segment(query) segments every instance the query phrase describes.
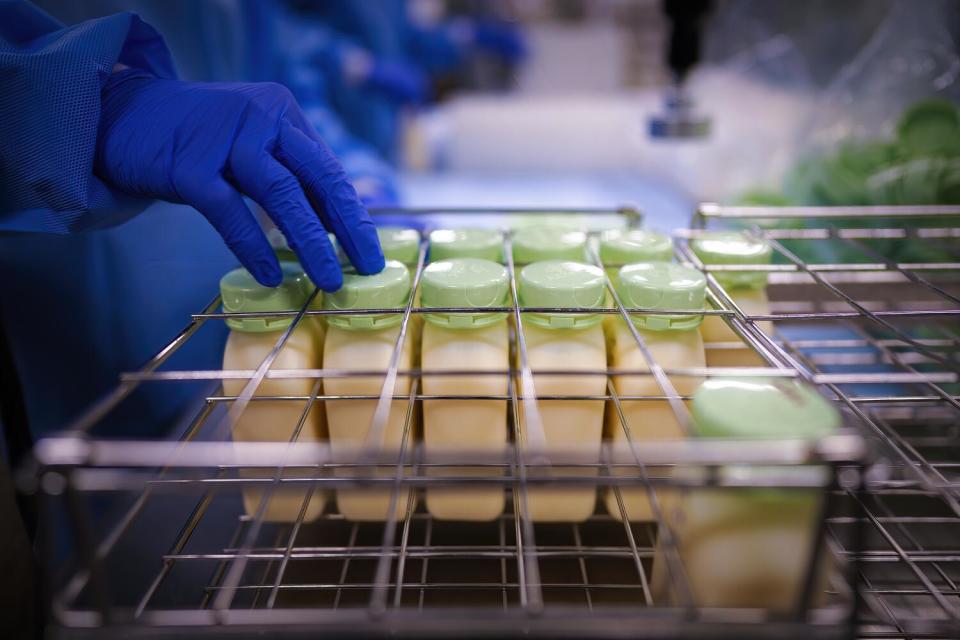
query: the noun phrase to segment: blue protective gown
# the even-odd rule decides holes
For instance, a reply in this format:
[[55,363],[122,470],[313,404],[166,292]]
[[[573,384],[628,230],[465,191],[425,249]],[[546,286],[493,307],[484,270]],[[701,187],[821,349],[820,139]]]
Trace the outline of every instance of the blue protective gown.
[[[323,24],[323,28],[314,32],[313,46],[318,57],[336,64],[344,47],[359,46],[377,58],[406,62],[430,72],[447,71],[463,63],[463,52],[451,39],[443,26],[421,27],[411,22],[406,0],[377,0],[370,2],[358,2],[354,0],[325,0],[321,2],[299,2],[301,13]],[[397,158],[403,106],[391,98],[351,85],[332,71],[328,74],[330,81],[330,100],[350,131],[372,145],[386,157],[392,159]]]
[[[35,436],[64,427],[90,403],[117,384],[119,372],[136,369],[171,338],[214,296],[220,276],[237,263],[205,219],[190,207],[127,197],[100,181],[92,172],[101,85],[117,63],[145,69],[159,76],[174,77],[174,59],[184,79],[259,80],[302,76],[279,56],[271,55],[269,3],[252,0],[209,2],[178,0],[123,2],[104,0],[39,2],[52,16],[23,0],[0,0],[0,313],[24,387],[29,418]],[[209,383],[161,383],[144,386],[105,421],[100,432],[129,435],[157,435],[185,412]],[[218,369],[226,330],[221,322],[209,322],[170,362],[171,369]],[[322,91],[304,109],[316,115],[313,123],[329,127],[334,151],[353,158],[353,167],[376,169],[390,179],[389,168],[344,132],[322,101]],[[131,6],[142,16],[114,11]],[[160,34],[170,34],[174,47],[168,48]]]

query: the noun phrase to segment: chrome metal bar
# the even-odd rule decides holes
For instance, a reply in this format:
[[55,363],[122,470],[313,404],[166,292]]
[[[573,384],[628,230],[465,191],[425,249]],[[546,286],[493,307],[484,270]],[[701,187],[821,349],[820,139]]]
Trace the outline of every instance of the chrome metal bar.
[[[950,369],[960,372],[960,363],[944,358],[917,342],[894,325],[878,316],[862,305],[849,295],[828,281],[819,274],[813,271],[798,257],[778,241],[768,238],[767,242],[779,253],[793,263],[800,267],[824,287],[861,313],[863,318],[871,321],[883,327],[894,334],[900,339],[909,343],[922,353]],[[753,232],[762,237],[762,231],[756,228]]]
[[[391,549],[396,534],[398,502],[403,486],[402,482],[406,464],[407,452],[413,428],[412,419],[419,383],[416,379],[410,386],[410,394],[404,421],[403,430],[390,497],[389,505],[385,520],[381,548],[387,550]],[[387,605],[387,595],[390,584],[391,562],[389,554],[384,553],[378,562],[374,581],[375,585],[368,608],[371,616],[378,617],[386,613]],[[411,486],[408,490],[408,499],[405,514],[408,518],[413,509],[416,495],[415,488]],[[402,572],[397,579],[398,585],[402,580]],[[398,567],[402,571],[402,563]]]
[[[104,561],[143,510],[146,505],[151,494],[151,489],[148,485],[110,532],[106,534],[101,542],[94,551],[94,559],[99,562]],[[78,571],[71,579],[63,589],[59,597],[65,603],[73,602],[89,582],[90,576],[90,571]],[[188,442],[194,439],[198,432],[209,416],[214,406],[206,401],[199,413],[185,432],[180,442]],[[170,467],[166,466],[159,472],[158,477],[162,477]]]
[[[513,476],[518,479],[513,485],[513,499],[518,580],[520,585],[519,594],[521,607],[533,615],[540,615],[544,605],[534,533],[528,502],[528,483],[524,446],[532,450],[534,463],[548,462],[543,453],[546,443],[546,437],[539,409],[533,374],[530,365],[523,328],[517,282],[517,276],[512,249],[512,237],[508,234],[504,234],[504,255],[508,270],[513,319],[514,343],[516,347],[515,359],[520,363],[520,373],[514,372],[512,367],[508,379],[513,422],[515,466]],[[524,400],[522,407],[518,401],[518,378]],[[522,410],[524,421],[520,418]]]
[[[673,586],[677,587],[678,597],[690,616],[696,617],[695,603],[675,531],[663,512],[659,498],[654,490],[644,463],[636,453],[637,449],[630,432],[630,428],[619,399],[613,381],[609,379],[608,384],[618,419],[634,457],[635,462],[643,480],[643,485],[657,524],[659,539],[662,545],[668,572]],[[649,584],[644,573],[643,580],[645,594],[650,594]],[[623,509],[622,497],[618,492],[618,507]]]
[[[263,525],[267,509],[275,489],[280,483],[285,468],[284,459],[277,468],[271,482],[262,491],[257,509],[248,528],[241,548],[252,548]],[[218,612],[229,609],[241,580],[247,564],[247,557],[240,556],[230,567],[223,580],[222,590],[218,593],[212,604],[212,608]],[[319,392],[321,382],[318,378],[311,389],[311,397],[301,414],[289,440],[288,446],[298,440],[316,402],[316,397]],[[279,340],[264,362],[266,366],[270,365],[291,334],[301,314]],[[262,379],[262,375],[259,379],[254,378],[243,391],[249,389],[251,396]],[[229,424],[231,428],[241,414],[237,413]],[[317,292],[316,288],[305,306],[309,305]],[[246,401],[241,405],[246,408]],[[258,371],[264,367],[263,363]],[[249,387],[255,383],[254,388]]]
[[291,527],[286,545],[266,604],[267,608],[274,608],[284,575],[292,554],[297,536],[303,524],[306,513],[314,494],[316,487],[311,484],[307,490],[295,520]]
[[[346,557],[343,564],[337,583],[338,587],[336,591],[332,609],[337,610],[339,606],[349,569],[352,557]],[[353,523],[349,537],[348,546],[352,547],[356,545],[356,541],[359,533],[359,523]]]
[[[207,491],[196,505],[178,535],[170,551],[167,555],[174,556],[181,553],[212,503],[213,491]],[[143,614],[153,597],[169,574],[173,567],[175,561],[164,559],[160,571],[151,583],[135,608],[134,619],[139,618]]]
[[924,587],[941,609],[954,621],[960,621],[960,611],[954,603],[947,599],[933,583],[922,569],[916,565],[898,542],[874,516],[866,507],[859,497],[854,496],[854,500],[860,505],[867,518],[874,526],[876,530],[896,553],[901,560]]
[[[137,388],[139,383],[134,380],[123,380],[120,385],[97,402],[64,430],[68,433],[83,434],[89,431]],[[193,320],[170,342],[155,355],[138,371],[142,373],[153,373],[168,360],[202,325],[204,320]],[[209,313],[220,304],[220,298],[218,294],[205,308],[203,313]]]
[[[431,548],[433,529],[433,524],[434,520],[431,518],[427,520],[425,527],[424,544],[425,548]],[[427,581],[429,558],[424,557],[422,561],[420,579],[420,583],[424,585]],[[420,587],[418,595],[418,611],[422,612],[424,603],[425,590]],[[499,519],[500,531],[503,532],[503,519]],[[501,548],[503,545],[503,537],[501,532]],[[505,559],[501,559],[501,564],[505,564]],[[503,580],[505,582],[506,578],[504,573]]]
[[950,205],[868,206],[779,206],[775,207],[763,206],[722,206],[715,203],[702,203],[698,209],[698,215],[707,218],[726,218],[730,219],[751,218],[854,218],[862,217],[877,218],[925,217],[949,217],[960,216],[960,206]]
[[[579,525],[580,524],[574,523],[571,526],[577,551],[576,555],[581,578],[584,588],[584,595],[587,603],[588,611],[593,612],[593,604],[590,589],[590,579],[589,581],[584,555],[582,555],[583,547]],[[501,581],[506,583],[506,577],[502,575]]]
[[[960,516],[960,502],[932,482],[926,473],[922,471],[921,467],[929,464],[926,459],[898,434],[893,430],[885,426],[879,417],[871,415],[868,411],[853,401],[836,383],[826,382],[826,386],[835,395],[837,399],[851,411],[867,429],[875,434],[889,451],[902,461],[904,465],[923,487],[940,494],[956,515]],[[798,350],[792,348],[788,342],[787,347],[791,349],[795,356],[802,360],[816,372],[815,366]]]
[[[941,297],[955,304],[960,305],[960,297],[951,294],[942,288],[915,273],[913,270],[906,268],[891,260],[878,251],[858,240],[853,238],[839,238],[844,242],[862,252],[866,253],[883,262],[887,270],[891,270],[896,271],[910,281],[927,289]],[[955,265],[954,270],[960,269],[960,265]]]
[[378,401],[374,411],[365,444],[367,450],[373,455],[380,450],[389,416],[393,396],[397,380],[400,361],[403,351],[407,347],[408,331],[411,315],[419,286],[428,245],[421,239],[416,271],[412,282],[410,296],[404,309],[399,332],[389,361]]
[[[767,377],[771,376],[792,377],[796,374],[788,370],[760,367],[745,368],[699,367],[687,367],[683,368],[662,368],[665,375],[693,377],[741,375]],[[148,379],[152,381],[181,381],[204,380],[250,379],[256,374],[249,370],[198,370],[194,371],[181,371],[159,372],[143,376],[135,375],[139,379]],[[290,370],[279,369],[269,372],[265,379],[294,379],[366,377],[383,374],[384,371],[303,369]],[[435,377],[474,375],[479,376],[505,376],[512,373],[522,374],[522,367],[518,369],[472,371],[468,369],[455,369],[433,372],[424,372],[419,369],[398,370],[396,375],[413,378],[428,375]],[[615,375],[654,376],[651,371],[643,369],[621,369],[611,368],[605,369],[572,371],[568,369],[538,369],[538,374],[553,376],[605,376],[611,372]],[[521,398],[535,397],[521,392]]]
[[[228,560],[233,560],[232,556],[223,558],[214,558],[219,560],[217,566],[203,594],[199,607],[201,609],[207,609],[210,605],[215,590],[221,583],[225,573],[226,569],[229,564]],[[241,516],[232,534],[227,548],[234,548],[239,544],[245,527],[249,520]],[[180,558],[172,557],[172,561]],[[167,556],[162,559],[166,560]]]

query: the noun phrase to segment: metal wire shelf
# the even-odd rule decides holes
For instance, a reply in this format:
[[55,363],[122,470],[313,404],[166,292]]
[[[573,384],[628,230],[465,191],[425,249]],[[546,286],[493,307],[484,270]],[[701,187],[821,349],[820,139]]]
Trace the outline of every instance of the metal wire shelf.
[[[665,369],[652,358],[639,333],[634,337],[650,363],[649,371],[606,370],[576,374],[652,376],[663,393],[648,396],[620,396],[608,377],[607,392],[591,397],[618,411],[622,400],[667,400],[682,424],[690,420],[672,379],[726,375],[798,377],[818,386],[842,410],[847,428],[841,434],[818,442],[605,444],[600,462],[567,453],[515,446],[489,460],[452,452],[449,459],[428,459],[410,433],[422,402],[479,398],[507,400],[513,443],[542,431],[536,401],[584,399],[584,396],[538,395],[520,328],[525,312],[595,313],[595,309],[520,309],[509,233],[504,237],[512,303],[498,310],[511,315],[514,366],[484,375],[507,376],[509,392],[503,396],[423,395],[419,385],[423,371],[399,368],[404,341],[412,339],[413,297],[404,309],[359,310],[354,313],[395,313],[404,315],[387,371],[283,370],[272,367],[281,348],[298,324],[329,312],[309,308],[282,314],[227,314],[219,312],[219,297],[194,314],[185,328],[139,370],[124,374],[116,388],[56,437],[41,442],[21,485],[51,505],[65,506],[75,555],[51,572],[49,603],[59,632],[156,636],[180,628],[192,634],[590,635],[590,636],[960,638],[960,207],[728,208],[701,204],[690,228],[674,231],[677,258],[707,274],[710,307],[703,315],[722,316],[743,342],[707,344],[708,350],[742,348],[744,343],[763,359],[764,367]],[[620,492],[625,487],[644,487],[656,506],[654,487],[740,486],[715,472],[728,464],[827,465],[832,471],[819,488],[827,499],[809,564],[807,589],[793,612],[700,608],[687,599],[674,607],[654,602],[651,588],[651,563],[661,553],[671,566],[679,560],[670,523],[655,505],[656,523],[630,522]],[[229,443],[230,426],[250,403],[296,401],[304,404],[303,416],[327,399],[377,401],[368,446],[357,450],[357,460],[336,459],[322,443],[259,443],[253,447]],[[232,316],[292,315],[293,323],[256,370],[177,370],[165,366],[206,325]],[[751,314],[738,307],[714,275],[732,267],[702,264],[686,243],[707,227],[733,225],[766,239],[780,260],[752,268],[769,273],[771,313]],[[207,381],[202,407],[179,438],[172,441],[119,441],[97,436],[97,425],[142,385]],[[435,520],[411,499],[402,514],[400,494],[414,495],[427,486],[486,484],[504,487],[508,509],[493,523],[462,523]],[[617,497],[620,514],[606,514],[602,507],[586,523],[534,524],[527,516],[526,488],[546,483],[610,487]],[[349,522],[330,507],[314,522],[303,521],[314,488],[385,485],[393,489],[386,523]],[[310,486],[297,520],[288,524],[264,521],[265,500],[278,486]],[[393,400],[406,401],[405,442],[398,457],[374,453]],[[373,374],[384,380],[377,395],[321,393],[323,379]],[[313,381],[310,395],[264,397],[253,395],[265,379],[304,378]],[[902,241],[937,250],[937,259],[897,262],[869,243]],[[858,253],[854,261],[804,259],[797,244],[840,246]],[[247,516],[238,502],[239,487],[259,485],[267,488],[257,513]],[[436,471],[460,464],[489,465],[501,475],[480,477]],[[821,588],[810,577],[823,558],[830,558],[829,582]],[[662,472],[685,465],[714,471],[694,477]],[[236,396],[222,393],[221,380],[248,380]],[[98,501],[105,495],[124,503],[121,512],[103,512]],[[425,238],[413,273],[417,288],[428,246]],[[237,469],[263,467],[272,477],[242,477]],[[637,225],[640,214],[633,207],[603,212],[623,215]],[[611,287],[615,308],[605,311],[623,316],[637,310],[624,307]],[[410,393],[394,393],[397,378],[410,379]],[[456,213],[450,210],[387,211],[390,213]],[[789,477],[770,486],[799,488]],[[773,322],[771,336],[758,327],[759,322]],[[392,475],[378,476],[372,469],[393,469]],[[801,222],[787,229],[769,222]],[[673,580],[683,583],[682,561]],[[475,209],[457,210],[469,220]]]

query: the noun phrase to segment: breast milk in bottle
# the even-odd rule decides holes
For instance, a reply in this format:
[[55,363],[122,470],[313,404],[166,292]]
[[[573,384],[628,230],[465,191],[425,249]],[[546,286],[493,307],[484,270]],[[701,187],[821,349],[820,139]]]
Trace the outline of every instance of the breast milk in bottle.
[[[768,244],[740,232],[706,232],[690,242],[690,246],[704,264],[713,265],[754,265],[770,263],[772,251]],[[721,315],[705,316],[701,329],[701,334],[706,344],[707,365],[711,367],[766,367],[764,360],[733,331]],[[762,315],[770,313],[766,290],[767,274],[759,271],[714,271],[713,275],[737,306],[747,315]],[[758,329],[769,335],[773,332],[772,322],[760,321],[756,323]],[[737,343],[742,346],[731,348],[711,348],[711,343]]]
[[436,261],[457,258],[477,258],[499,263],[503,263],[503,236],[500,231],[493,229],[471,228],[459,228],[457,229],[436,229],[430,233],[430,261]]
[[519,266],[539,261],[554,260],[566,260],[580,262],[586,261],[586,250],[587,236],[585,232],[578,230],[556,226],[530,226],[515,230],[512,237],[513,260]]
[[[706,280],[699,270],[667,262],[653,262],[623,266],[614,281],[618,296],[625,307],[701,311],[704,307]],[[704,346],[699,331],[702,315],[632,314],[632,324],[657,363],[664,369],[705,368]],[[612,443],[625,445],[630,442],[641,448],[645,441],[683,439],[686,434],[669,402],[665,400],[620,400],[626,429],[611,401],[607,413],[607,431]],[[610,344],[610,364],[613,369],[649,371],[649,365],[626,321],[619,315],[613,321]],[[664,392],[653,376],[615,375],[613,380],[618,396],[665,396]],[[632,521],[655,521],[656,513],[652,510],[646,488],[620,490],[627,517]],[[699,385],[700,379],[692,376],[671,376],[670,381],[679,395],[691,395]],[[614,490],[608,487],[605,500],[608,512],[619,520],[623,516]],[[624,447],[615,448],[614,461],[619,464],[636,464],[633,454]],[[649,476],[664,475],[667,469],[647,466]],[[657,490],[662,509],[669,498],[668,490]],[[614,472],[637,477],[639,472],[635,466],[622,472],[619,467]]]
[[[610,229],[600,234],[598,251],[601,262],[611,283],[615,283],[620,268],[626,265],[644,262],[671,262],[673,257],[673,245],[670,237],[657,231],[642,229]],[[619,317],[615,314],[606,314],[604,318],[604,328],[609,343],[615,321]],[[608,291],[606,307],[610,308],[615,306]]]
[[[427,470],[447,476],[500,475],[500,471],[489,466],[499,460],[473,459],[486,466],[469,467],[470,454],[504,454],[507,442],[507,401],[501,398],[508,393],[509,352],[507,314],[484,312],[483,307],[506,307],[509,291],[509,278],[506,268],[492,261],[473,258],[434,261],[422,272],[422,304],[428,308],[477,308],[475,313],[427,313],[423,330],[421,360],[424,395],[449,395],[498,396],[502,399],[423,400],[425,460],[430,462],[444,455],[458,466]],[[498,518],[504,507],[504,491],[501,485],[489,487],[426,488],[426,505],[431,514],[438,519],[488,521]],[[430,376],[429,372],[475,370],[474,375]],[[483,375],[482,371],[501,372],[497,375]]]
[[[298,265],[282,261],[283,281],[277,288],[262,287],[245,269],[237,269],[225,275],[220,282],[224,311],[230,313],[286,311],[301,309],[313,288]],[[230,318],[225,321],[230,330],[223,358],[224,370],[256,370],[292,322],[292,317],[278,317]],[[307,400],[260,400],[252,399],[233,426],[232,438],[236,442],[289,442],[307,406]],[[312,325],[304,318],[293,331],[274,361],[272,369],[314,369],[321,366],[321,355]],[[272,491],[265,513],[266,521],[291,522],[296,520],[309,491],[307,484],[298,484],[295,489],[282,483]],[[313,379],[264,379],[255,391],[255,396],[309,396],[314,383]],[[322,402],[316,402],[303,423],[297,441],[321,441],[327,437]],[[253,486],[243,488],[243,503],[248,516],[256,513],[263,495],[263,489]],[[303,520],[313,521],[322,513],[326,499],[325,492],[314,489]],[[223,386],[226,395],[239,395],[247,383],[247,379],[224,379]],[[277,470],[267,468],[241,471],[243,477],[273,478]],[[317,470],[286,470],[283,477],[309,477],[317,475]]]
[[[798,605],[815,544],[815,531],[830,470],[820,465],[783,467],[732,465],[720,469],[721,478],[742,484],[807,485],[817,488],[687,488],[673,503],[676,513],[672,515],[680,554],[695,604],[701,607],[751,607],[787,612]],[[714,378],[706,381],[693,397],[692,408],[697,437],[724,439],[817,439],[831,434],[840,427],[841,419],[834,406],[809,387],[792,379],[754,378]],[[658,605],[679,602],[661,548],[655,557],[652,583],[653,595]]]
[[[324,366],[326,370],[381,371],[380,375],[324,378],[324,395],[348,396],[353,395],[379,396],[400,331],[403,313],[391,313],[379,315],[327,315]],[[380,274],[365,276],[346,270],[342,288],[324,297],[324,308],[328,310],[372,309],[400,308],[406,306],[410,293],[410,274],[403,264],[390,260]],[[357,450],[366,444],[377,403],[377,398],[364,399],[331,399],[326,402],[331,448],[337,463],[357,463]],[[337,470],[338,475],[354,477],[378,476],[395,477],[396,469],[392,464],[399,456],[409,401],[393,399],[381,444],[383,454],[376,469],[342,467]],[[337,508],[348,520],[359,521],[384,520],[388,514],[393,487],[377,488],[337,488],[336,493]],[[409,370],[412,365],[412,336],[408,335],[401,352],[398,369]],[[402,520],[407,510],[408,488],[403,487],[398,495],[396,517]],[[410,389],[410,377],[398,375],[394,395],[408,394]],[[408,452],[415,443],[415,424],[410,424],[407,439]]]
[[[527,355],[537,395],[595,396],[606,394],[606,375],[595,375],[606,370],[606,353],[601,314],[523,313],[522,325]],[[549,459],[559,473],[567,476],[596,474],[596,469],[563,467],[562,463],[599,463],[603,424],[604,400],[538,400],[535,407],[530,399],[521,400],[520,416],[524,447],[531,442],[527,414],[539,407]],[[601,268],[577,262],[556,260],[533,263],[522,269],[518,277],[518,294],[521,308],[602,308],[605,298],[605,278]],[[596,489],[592,486],[575,486],[551,487],[539,485],[527,491],[528,516],[536,522],[577,522],[586,520],[595,511]],[[536,373],[545,370],[594,372],[580,375],[549,375]],[[518,380],[518,395],[524,391]]]

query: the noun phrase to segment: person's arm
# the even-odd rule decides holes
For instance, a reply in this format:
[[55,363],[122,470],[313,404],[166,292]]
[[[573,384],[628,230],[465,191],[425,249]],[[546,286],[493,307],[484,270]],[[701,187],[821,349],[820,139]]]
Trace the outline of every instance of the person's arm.
[[284,49],[288,64],[318,68],[330,82],[354,87],[382,96],[399,103],[416,104],[424,102],[429,96],[429,78],[421,68],[402,59],[391,59],[378,56],[348,36],[317,20],[295,15],[281,15],[281,36],[283,41],[292,43]]
[[[332,231],[360,273],[377,273],[384,263],[374,225],[336,157],[304,117],[288,89],[275,83],[191,83],[176,81],[162,37],[132,14],[119,14],[41,35],[5,33],[0,61],[0,76],[9,87],[0,87],[0,126],[16,136],[0,141],[4,186],[13,195],[0,211],[1,229],[41,230],[67,232],[97,226],[99,210],[116,217],[117,194],[146,199],[157,198],[194,207],[208,219],[240,261],[262,285],[275,286],[282,279],[278,260],[242,196],[248,196],[262,206],[286,237],[313,282],[328,292],[338,289],[343,275],[326,231]],[[25,3],[6,3],[20,12]],[[0,17],[18,23],[13,12]]]
[[349,132],[336,112],[329,106],[328,91],[328,80],[320,67],[295,58],[284,61],[284,82],[290,88],[301,107],[305,117],[341,162],[348,177],[355,187],[362,202],[367,206],[395,206],[399,204],[396,171],[371,145],[360,140]]
[[527,46],[521,30],[513,23],[499,20],[465,17],[458,17],[434,24],[421,24],[411,21],[406,25],[405,37],[414,60],[432,73],[443,73],[455,69],[464,63],[472,52],[477,51],[492,55],[508,63],[518,64],[527,56]]
[[41,231],[62,233],[86,230],[118,223],[142,210],[150,200],[133,198],[112,188],[93,174],[94,152],[101,107],[100,91],[116,68],[122,66],[145,70],[158,77],[174,78],[174,66],[160,35],[132,13],[119,14],[66,27],[25,0],[0,1],[0,231]]

